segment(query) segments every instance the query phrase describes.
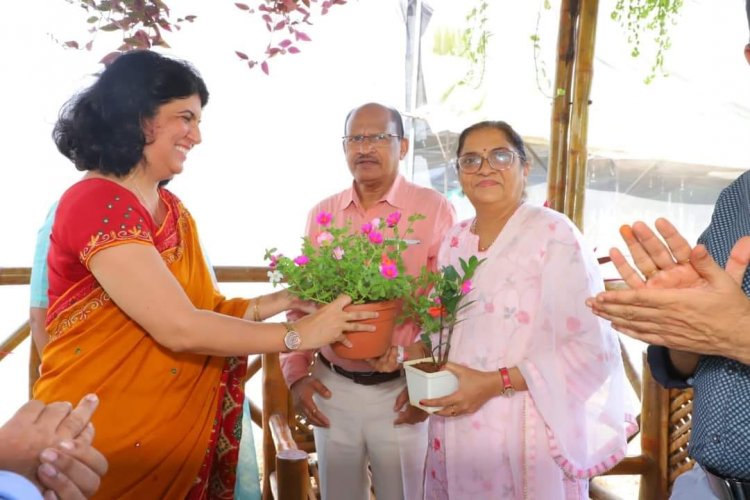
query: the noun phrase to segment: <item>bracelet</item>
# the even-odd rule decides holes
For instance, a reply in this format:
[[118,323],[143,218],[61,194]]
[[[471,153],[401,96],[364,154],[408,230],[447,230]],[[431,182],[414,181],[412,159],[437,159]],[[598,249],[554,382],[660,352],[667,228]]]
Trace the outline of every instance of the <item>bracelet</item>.
[[404,347],[405,346],[399,345],[395,347],[397,347],[397,351],[396,362],[399,364],[403,364],[406,359],[406,355]]
[[262,296],[259,296],[254,300],[253,305],[253,321],[256,322],[262,322],[259,310],[259,306],[260,300]]

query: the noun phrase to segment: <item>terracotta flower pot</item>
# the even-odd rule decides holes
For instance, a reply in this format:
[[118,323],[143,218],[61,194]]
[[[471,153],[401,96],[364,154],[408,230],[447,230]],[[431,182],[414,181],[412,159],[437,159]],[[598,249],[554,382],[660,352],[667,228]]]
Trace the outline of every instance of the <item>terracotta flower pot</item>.
[[384,354],[391,345],[391,340],[396,318],[401,310],[401,300],[396,300],[359,304],[353,304],[345,307],[345,311],[374,311],[379,313],[378,318],[360,321],[362,323],[375,325],[377,329],[373,332],[356,332],[346,333],[346,337],[353,345],[350,349],[340,343],[335,343],[331,346],[336,355],[348,359],[359,359],[376,358]]
[[429,413],[433,413],[443,408],[441,407],[429,407],[418,404],[420,400],[437,398],[449,395],[458,390],[458,379],[453,373],[447,370],[442,370],[429,373],[413,366],[423,362],[431,362],[432,358],[421,358],[404,362],[404,368],[406,376],[408,392],[411,405],[419,408]]

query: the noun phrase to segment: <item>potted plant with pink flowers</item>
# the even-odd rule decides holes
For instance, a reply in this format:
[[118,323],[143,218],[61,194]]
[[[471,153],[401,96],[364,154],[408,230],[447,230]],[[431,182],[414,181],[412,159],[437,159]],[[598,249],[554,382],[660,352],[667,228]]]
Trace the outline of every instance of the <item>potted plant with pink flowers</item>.
[[379,357],[388,349],[395,319],[400,314],[402,300],[412,294],[413,288],[412,279],[406,275],[402,255],[407,246],[405,236],[413,231],[412,226],[415,221],[425,218],[419,213],[409,217],[406,229],[400,231],[401,213],[396,211],[383,218],[377,218],[354,229],[349,222],[336,226],[332,213],[320,212],[316,218],[318,230],[313,238],[304,237],[301,253],[293,258],[279,254],[275,248],[266,251],[265,258],[270,264],[269,278],[275,286],[285,279],[289,291],[302,299],[324,304],[329,303],[343,293],[352,298],[352,304],[347,308],[373,310],[379,313],[378,319],[370,320],[379,329],[375,332],[354,332],[346,335],[353,345],[351,349],[337,343],[332,346],[337,355],[351,359],[361,359]]
[[445,396],[457,390],[458,382],[455,376],[449,371],[442,369],[449,360],[452,336],[455,326],[462,321],[461,312],[474,302],[468,299],[472,290],[472,280],[477,268],[485,259],[479,259],[474,255],[467,260],[459,259],[461,272],[451,265],[443,267],[439,272],[423,271],[413,284],[416,293],[407,298],[404,316],[415,321],[422,328],[421,339],[431,356],[404,362],[408,389],[411,404],[429,412],[438,411],[438,407],[425,407],[419,404],[420,400]]

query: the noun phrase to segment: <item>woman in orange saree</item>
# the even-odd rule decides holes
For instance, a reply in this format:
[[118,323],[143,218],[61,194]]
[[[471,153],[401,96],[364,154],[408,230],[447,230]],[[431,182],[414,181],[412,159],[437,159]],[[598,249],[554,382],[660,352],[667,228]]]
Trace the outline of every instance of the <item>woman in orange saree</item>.
[[201,78],[188,64],[147,51],[136,51],[119,56],[90,87],[63,109],[54,134],[59,150],[87,173],[61,196],[55,216],[48,257],[50,306],[46,326],[50,339],[42,355],[42,374],[34,389],[34,397],[43,401],[76,400],[90,391],[98,394],[101,402],[94,421],[97,432],[95,443],[111,464],[97,496],[101,498],[232,498],[241,428],[242,382],[249,353],[315,348],[344,339],[343,330],[371,330],[355,321],[373,315],[343,312],[346,296],[292,324],[259,322],[286,309],[310,308],[283,291],[252,300],[224,298],[216,289],[202,254],[194,221],[185,207],[163,184],[181,171],[188,152],[201,141],[199,120],[209,95]]

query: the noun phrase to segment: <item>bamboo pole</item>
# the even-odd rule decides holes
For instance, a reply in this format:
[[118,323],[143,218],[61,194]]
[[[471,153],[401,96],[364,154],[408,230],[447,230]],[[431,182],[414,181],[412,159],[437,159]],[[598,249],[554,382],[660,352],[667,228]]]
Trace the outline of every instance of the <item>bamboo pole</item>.
[[553,104],[551,120],[551,130],[548,175],[548,192],[547,199],[553,209],[562,212],[564,208],[565,188],[570,112],[570,98],[572,94],[573,69],[575,60],[576,32],[580,7],[580,0],[562,0],[560,11],[560,20],[558,32],[557,55]]
[[40,374],[39,369],[41,361],[40,356],[35,345],[32,340],[30,347],[29,354],[28,379],[29,377],[28,385],[28,389],[29,399],[33,399],[33,387],[36,382],[39,378]]
[[593,65],[599,0],[581,0],[578,32],[577,37],[573,89],[573,101],[570,120],[569,152],[565,182],[565,207],[564,212],[583,232],[583,223],[586,181],[586,168],[588,156],[587,142],[589,101],[593,75]]
[[660,387],[652,376],[644,352],[643,357],[643,384],[641,426],[641,446],[642,454],[648,461],[649,465],[642,473],[639,500],[655,500],[667,498],[667,463],[669,404],[669,396],[668,391]]

